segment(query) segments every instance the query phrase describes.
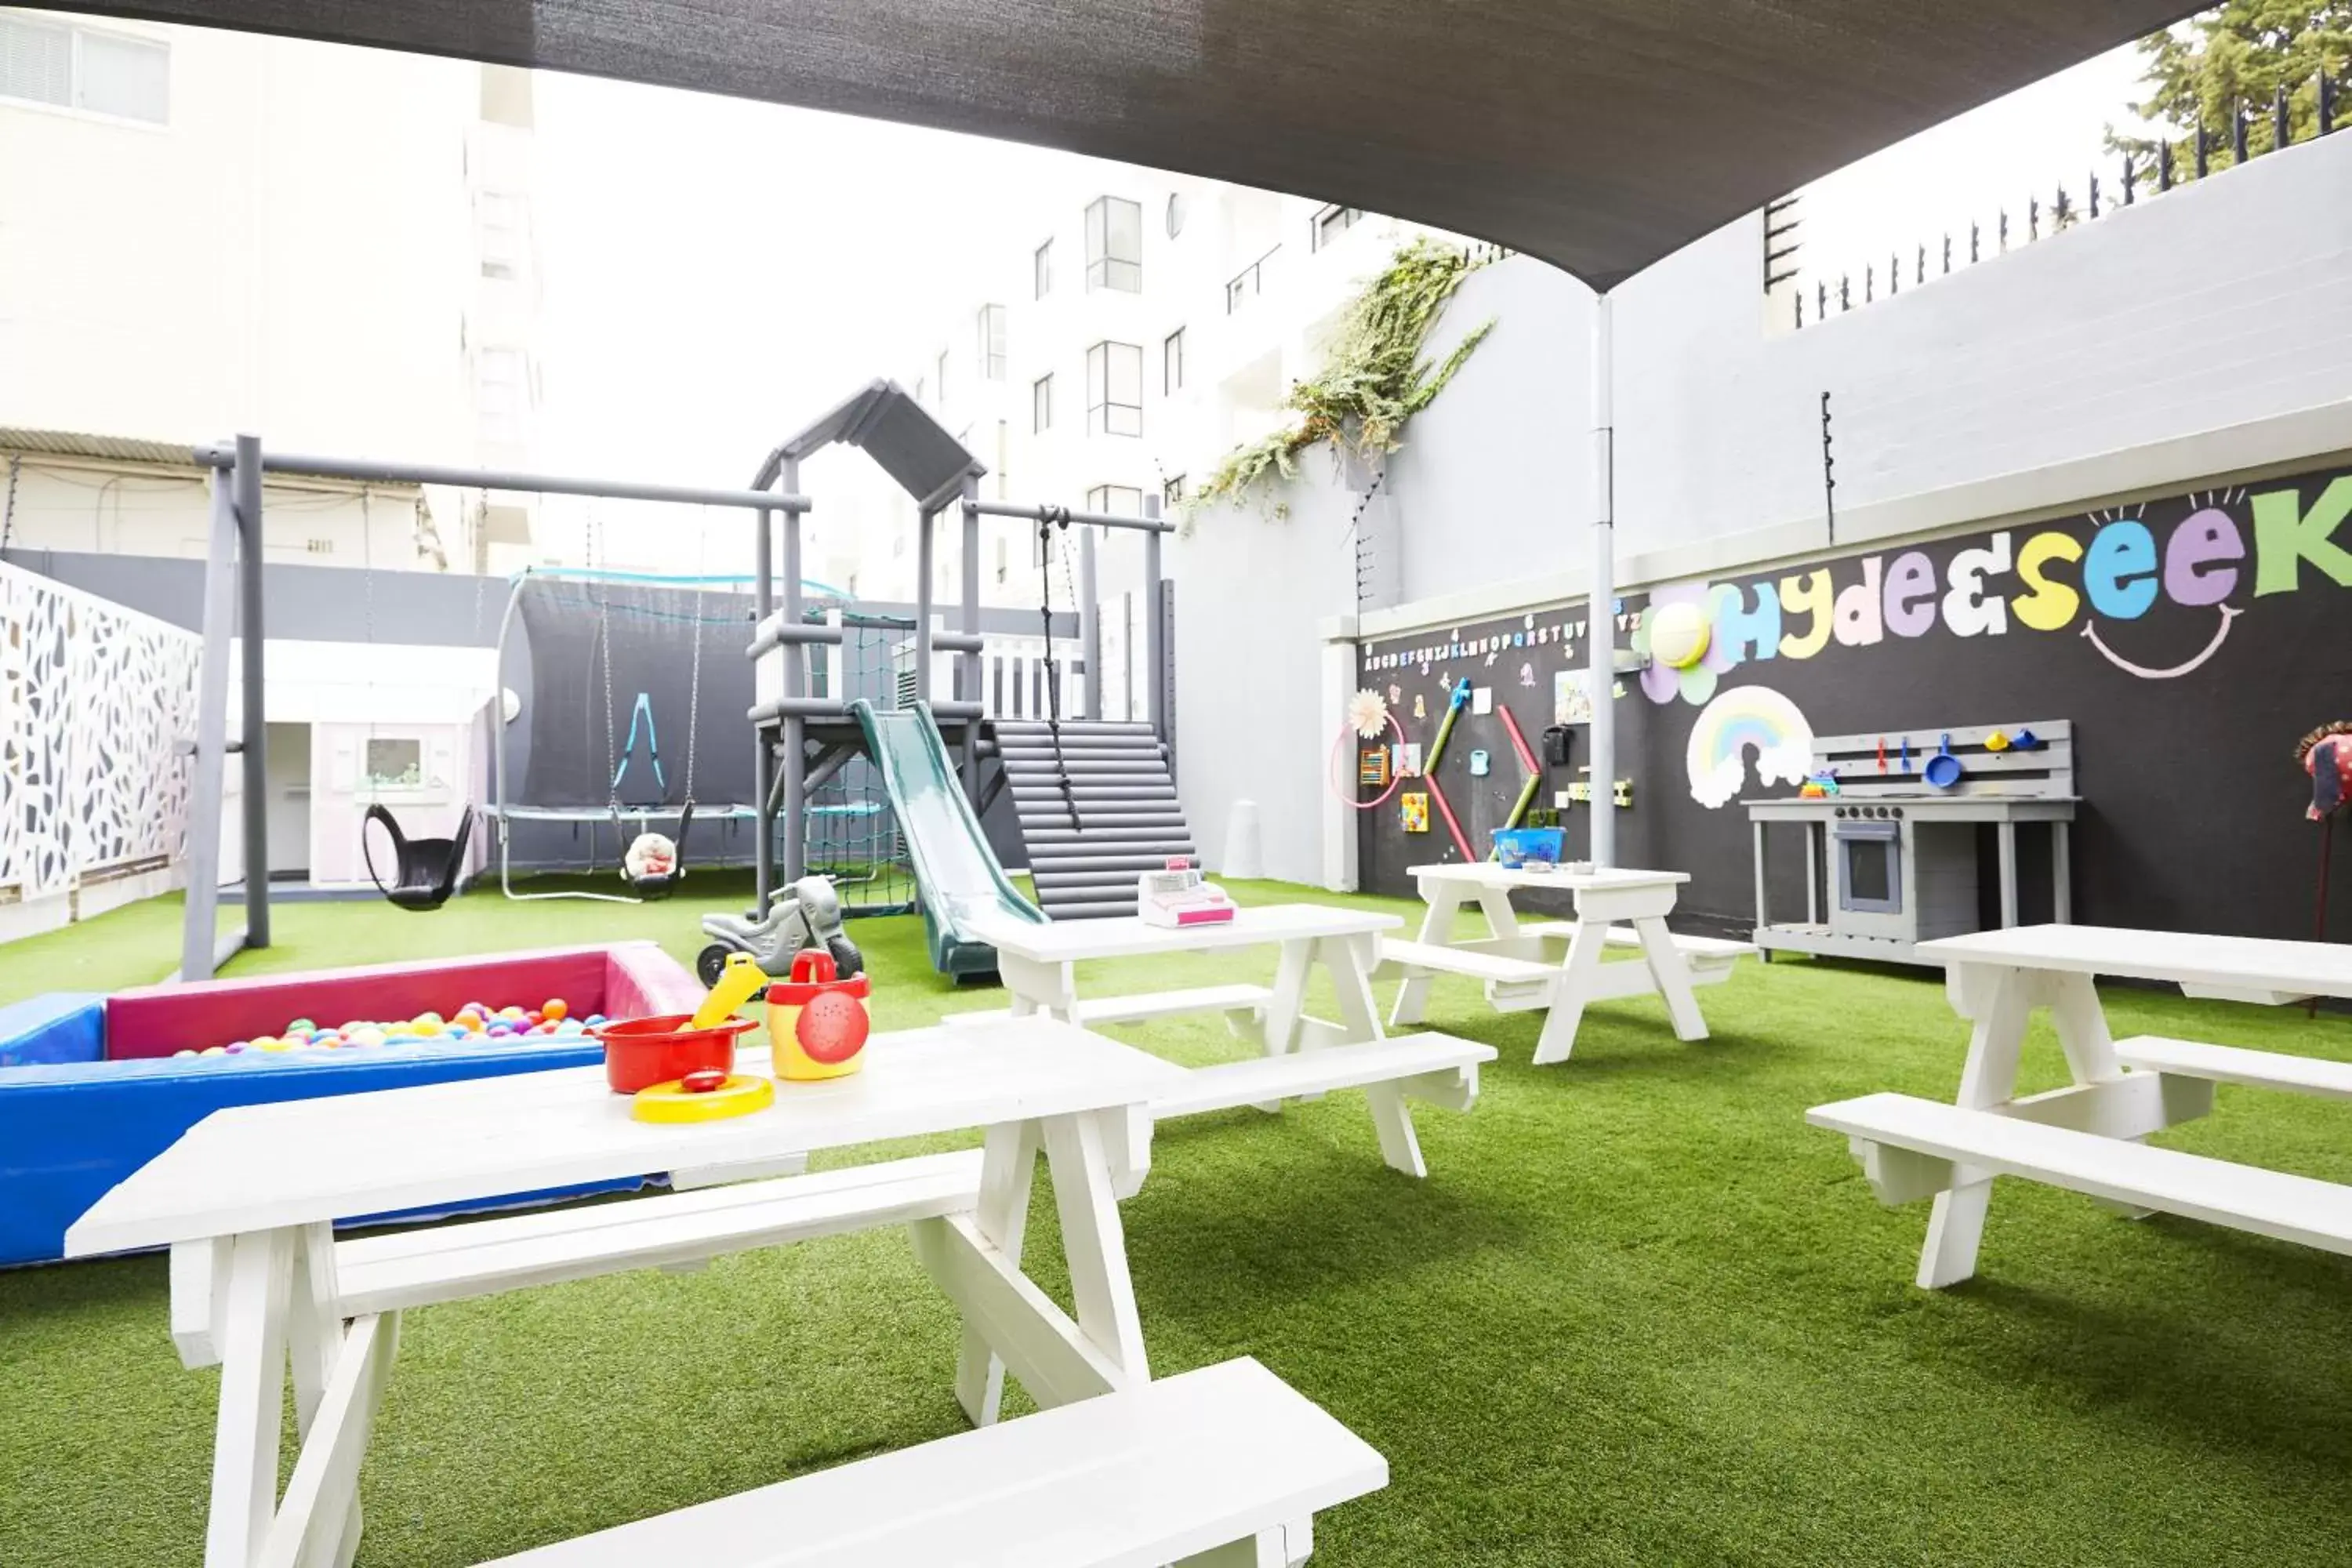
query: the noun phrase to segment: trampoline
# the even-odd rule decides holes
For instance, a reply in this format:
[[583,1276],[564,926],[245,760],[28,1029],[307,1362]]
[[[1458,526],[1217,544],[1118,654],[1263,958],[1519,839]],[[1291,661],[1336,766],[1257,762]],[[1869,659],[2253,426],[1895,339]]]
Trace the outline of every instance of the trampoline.
[[[700,865],[752,863],[758,811],[750,800],[752,763],[733,724],[699,722],[706,703],[718,714],[740,713],[751,702],[751,671],[739,653],[751,617],[749,596],[730,592],[740,579],[530,567],[513,577],[498,641],[499,678],[510,688],[530,692],[528,710],[500,722],[494,745],[490,816],[503,895],[518,901],[567,899],[628,903],[646,901],[641,891],[515,888],[518,833],[529,833],[527,874],[552,870],[611,872],[628,881],[623,858],[636,835],[657,831],[676,842],[681,871]],[[570,854],[561,836],[530,828],[570,827]]]

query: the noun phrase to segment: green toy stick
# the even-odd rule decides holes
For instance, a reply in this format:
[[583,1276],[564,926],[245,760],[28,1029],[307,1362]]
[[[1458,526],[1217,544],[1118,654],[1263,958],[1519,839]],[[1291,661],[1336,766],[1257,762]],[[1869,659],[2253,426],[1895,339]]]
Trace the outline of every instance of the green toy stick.
[[1448,708],[1424,762],[1423,772],[1425,775],[1434,776],[1456,718],[1463,708],[1469,703],[1471,689],[1470,680],[1465,677],[1459,681],[1450,697]]

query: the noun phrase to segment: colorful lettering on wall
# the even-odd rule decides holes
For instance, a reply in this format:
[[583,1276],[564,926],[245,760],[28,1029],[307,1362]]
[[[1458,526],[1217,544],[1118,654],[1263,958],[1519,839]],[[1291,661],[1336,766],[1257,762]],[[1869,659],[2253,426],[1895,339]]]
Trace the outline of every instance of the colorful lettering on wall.
[[[1832,647],[1863,647],[1942,632],[1963,639],[2074,631],[2118,670],[2145,680],[2179,678],[2205,665],[2226,642],[2232,622],[2264,598],[2320,583],[2352,588],[2352,475],[2336,477],[2306,500],[2306,486],[2191,497],[2189,515],[2161,532],[2137,512],[2097,513],[2063,526],[2003,530],[1956,550],[1940,570],[1927,550],[1914,549],[1840,561],[1773,577],[1733,583],[1683,583],[1654,590],[1650,605],[1696,605],[1710,624],[1706,656],[1687,668],[1652,660],[1640,680],[1652,701],[1706,704],[1724,673],[1750,661],[1814,658]],[[2100,628],[2141,621],[2165,604],[2215,612],[2211,628],[2168,663],[2145,663],[2118,652]],[[1646,653],[1646,615],[1633,630],[1635,650]]]

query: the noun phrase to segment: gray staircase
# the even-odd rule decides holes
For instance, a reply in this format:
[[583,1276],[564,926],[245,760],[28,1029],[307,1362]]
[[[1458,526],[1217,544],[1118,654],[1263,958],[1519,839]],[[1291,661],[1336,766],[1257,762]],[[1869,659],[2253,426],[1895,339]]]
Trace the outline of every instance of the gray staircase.
[[999,720],[992,730],[1026,847],[1037,903],[1054,921],[1128,916],[1136,912],[1135,885],[1140,872],[1161,868],[1171,857],[1197,857],[1160,742],[1148,723],[1065,720],[1056,747],[1054,728],[1044,721]]

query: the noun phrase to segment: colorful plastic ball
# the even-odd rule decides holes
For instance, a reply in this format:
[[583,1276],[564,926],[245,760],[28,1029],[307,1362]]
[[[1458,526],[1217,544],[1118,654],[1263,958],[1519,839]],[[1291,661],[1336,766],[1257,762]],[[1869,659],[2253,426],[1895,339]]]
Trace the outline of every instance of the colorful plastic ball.
[[586,1026],[593,1027],[604,1024],[607,1020],[606,1016],[600,1014],[591,1015],[585,1021]]
[[552,997],[544,1002],[540,1009],[543,1017],[551,1018],[560,1020],[565,1017],[569,1011],[567,1003],[562,997]]
[[1697,604],[1679,602],[1663,605],[1654,612],[1650,633],[1651,650],[1656,660],[1671,668],[1686,669],[1698,663],[1706,655],[1710,642],[1710,627],[1706,614]]
[[184,1048],[173,1052],[174,1059],[184,1058],[194,1058],[199,1054],[194,1048]]
[[420,1023],[428,1023],[438,1026],[446,1022],[438,1013],[430,1010],[415,1015],[415,1021]]
[[345,1037],[349,1044],[362,1047],[380,1046],[385,1042],[387,1036],[385,1031],[376,1026],[364,1025],[350,1032]]
[[261,1045],[254,1048],[263,1052],[273,1053],[282,1053],[298,1048],[293,1043],[282,1040]]
[[307,1033],[316,1029],[319,1026],[314,1021],[308,1018],[298,1017],[289,1024],[287,1034]]
[[226,1055],[226,1047],[223,1046],[212,1046],[204,1048],[198,1055],[208,1058],[222,1057]]

